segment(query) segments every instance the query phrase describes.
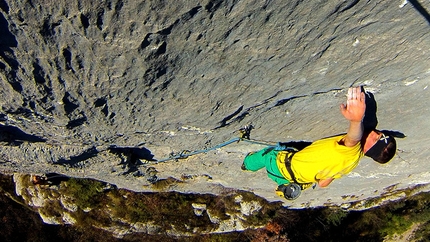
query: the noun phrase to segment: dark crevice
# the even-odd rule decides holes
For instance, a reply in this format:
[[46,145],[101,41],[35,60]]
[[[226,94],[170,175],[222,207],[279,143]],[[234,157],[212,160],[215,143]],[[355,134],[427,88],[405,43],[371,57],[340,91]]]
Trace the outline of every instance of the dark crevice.
[[326,44],[328,45],[324,47],[316,56],[318,56],[318,58],[321,58],[324,54],[330,47],[331,45],[330,43],[331,39],[328,44]]
[[13,89],[17,92],[21,93],[23,90],[23,88],[19,81],[16,80],[16,74],[13,70],[12,72],[8,74],[8,81],[11,85]]
[[268,6],[272,3],[272,0],[265,0],[265,2],[263,6],[262,7],[263,10],[266,10]]
[[79,103],[77,99],[76,99],[72,96],[71,96],[69,92],[66,92],[62,100],[64,105],[64,110],[66,113],[66,115],[69,115],[75,110],[79,107]]
[[166,50],[167,43],[165,41],[165,37],[170,34],[171,34],[172,29],[181,21],[186,21],[190,19],[196,15],[201,7],[202,6],[197,6],[181,16],[181,18],[176,20],[174,23],[167,27],[158,31],[154,34],[155,33],[147,33],[142,42],[140,45],[138,50],[141,51],[147,47],[152,43],[156,44],[156,46],[159,42],[164,41],[158,49],[156,54],[164,54]]
[[[0,55],[6,63],[0,62],[0,69],[6,70],[8,65],[12,70],[6,71],[5,75],[7,80],[14,90],[20,93],[23,91],[22,86],[17,79],[17,71],[19,67],[19,63],[16,59],[12,48],[17,47],[18,43],[15,36],[9,30],[9,24],[1,11],[0,14]],[[5,2],[0,2],[3,11],[7,12],[9,8]]]
[[164,81],[160,88],[160,90],[164,90],[167,89],[167,88],[172,81],[172,79],[168,79],[170,80],[166,80],[165,83]]
[[307,94],[303,95],[293,96],[288,98],[282,99],[277,101],[274,106],[271,107],[271,108],[283,105],[290,101],[298,98],[307,97],[315,95],[325,94],[330,92],[342,90],[342,88],[335,88],[325,91],[318,91],[311,94]]
[[144,39],[140,45],[138,50],[140,51],[144,49],[150,45],[150,41],[149,40],[152,34],[153,33],[148,33],[144,38]]
[[81,163],[89,159],[97,156],[99,152],[96,148],[97,147],[92,147],[86,150],[82,153],[76,156],[72,156],[68,159],[63,159],[65,158],[59,159],[59,160],[52,163],[60,165],[65,165],[69,167],[78,168],[79,168],[83,165],[79,163]]
[[329,14],[329,16],[334,15],[336,13],[341,13],[346,11],[354,7],[359,1],[360,0],[347,0],[338,4]]
[[242,23],[243,19],[242,19],[233,26],[226,31],[226,34],[225,32],[223,36],[225,40],[226,39],[227,39],[230,34],[231,34],[233,30],[237,29],[240,25]]
[[200,6],[198,6],[191,9],[191,10],[181,16],[181,20],[183,21],[187,21],[194,17],[199,11],[202,7]]
[[32,73],[34,77],[35,82],[38,84],[42,84],[42,85],[46,83],[45,77],[45,72],[44,72],[42,67],[37,63],[33,63],[33,71]]
[[[341,88],[335,88],[325,91],[318,91],[311,94],[312,95],[316,95],[325,94],[335,91],[340,91],[344,89]],[[309,95],[304,95],[307,96]]]
[[213,0],[211,1],[210,1],[206,4],[205,9],[206,11],[210,12],[210,13],[215,11],[219,9],[221,4],[222,4],[223,1],[221,0]]
[[362,88],[362,91],[366,93],[365,100],[366,106],[364,119],[363,117],[363,125],[365,130],[372,130],[376,128],[378,123],[377,114],[376,116],[377,110],[377,104],[375,99],[373,93],[367,92],[365,92],[364,88]]
[[171,32],[173,28],[179,21],[180,20],[176,20],[173,24],[168,27],[157,32],[158,34],[166,36],[167,35],[171,34]]
[[46,139],[40,137],[35,135],[29,134],[28,134],[17,127],[13,126],[5,125],[0,124],[0,141],[4,142],[8,142],[11,145],[18,145],[24,142],[46,142]]
[[347,2],[342,5],[346,5],[345,4],[347,5],[341,9],[340,12],[341,13],[346,11],[354,7],[359,1],[360,0],[351,0],[349,1],[345,1]]
[[[154,63],[152,67],[146,70],[144,76],[144,84],[148,87],[152,86],[153,84],[157,82],[159,78],[167,74],[167,70],[168,72],[166,61],[162,60],[157,63]],[[151,58],[148,58],[148,60],[151,60]]]
[[156,52],[153,54],[157,56],[160,55],[165,54],[167,49],[167,45],[166,42],[163,42],[158,48]]
[[144,74],[144,84],[149,87],[150,86],[155,83],[155,76],[154,72],[156,72],[151,68],[150,68],[146,70]]
[[158,78],[166,74],[167,72],[167,67],[163,67],[156,70],[156,72],[155,77]]
[[[1,46],[0,44],[0,55],[6,62],[11,68],[14,71],[18,70],[19,62],[15,60],[15,59],[11,57],[14,56],[14,52],[9,47]],[[6,54],[6,53],[10,53],[11,55]],[[13,47],[15,46],[10,46]],[[6,67],[5,64],[4,66]]]
[[59,26],[61,25],[61,21],[60,21],[56,23],[51,23],[50,15],[44,22],[42,26],[42,29],[40,30],[40,34],[44,37],[48,39],[56,35],[55,31],[55,27]]
[[[254,109],[267,104],[272,100],[276,98],[282,91],[279,91],[274,95],[266,99],[262,102],[245,109],[244,109],[243,105],[233,113],[224,118],[221,122],[220,120],[220,125],[214,128],[214,129],[218,129],[224,127],[225,127],[233,123],[242,121],[245,117],[249,115],[250,112]],[[278,100],[274,105],[267,108],[268,109],[263,112],[266,112],[273,108],[284,105],[285,104],[292,100],[300,98],[329,93],[334,91],[343,90],[340,88],[334,88],[329,90],[316,92],[309,94],[294,96],[291,97]]]
[[295,96],[283,99],[277,101],[275,105],[272,107],[276,107],[281,106],[292,100],[303,97],[305,97],[308,95],[304,95],[300,96]]
[[239,122],[243,120],[249,113],[248,111],[245,111],[243,112],[231,121],[230,123]]
[[111,11],[112,9],[112,1],[106,1],[106,7],[108,11]]
[[83,27],[86,29],[88,28],[90,24],[89,22],[89,18],[83,14],[81,14],[80,17],[81,22]]
[[123,8],[124,4],[125,3],[121,0],[117,0],[119,1],[115,4],[115,12],[118,13]]
[[[250,107],[244,110],[243,111],[243,106],[236,111],[236,112],[231,115],[228,116],[221,121],[219,126],[214,128],[214,129],[218,129],[229,125],[235,122],[239,122],[243,120],[252,110],[264,105],[265,105],[275,98],[281,91],[278,91],[276,94],[268,98],[267,98],[261,102]],[[218,109],[221,103],[220,100],[217,104],[216,109]],[[228,123],[226,122],[229,120],[233,118],[234,116],[238,116],[232,120]],[[213,114],[214,113],[210,114],[213,115]]]
[[264,21],[265,23],[269,22],[269,21],[271,17],[272,13],[269,13],[266,17]]
[[103,24],[104,12],[105,14],[104,9],[100,9],[97,14],[97,19],[96,24],[98,29],[101,30],[103,29]]
[[64,50],[63,48],[62,54],[65,59],[65,66],[66,70],[72,70],[72,54],[69,49],[65,48]]
[[0,113],[0,122],[3,122],[8,120],[8,118],[6,114]]
[[106,103],[107,105],[107,101],[106,98],[99,98],[94,102],[94,106],[97,107],[101,107],[105,105]]
[[29,108],[19,107],[18,109],[14,110],[6,110],[4,111],[8,114],[17,115],[21,115],[26,118],[29,118],[33,116],[33,114],[32,110],[28,109]]
[[107,117],[109,113],[108,107],[106,104],[101,111],[104,115],[106,117]]
[[9,13],[9,7],[6,1],[4,0],[0,0],[0,10],[1,8],[4,12]]
[[236,111],[222,119],[219,126],[214,129],[216,129],[224,127],[228,125],[227,122],[236,116],[241,113],[244,107],[243,105],[239,107]]
[[83,117],[78,118],[73,120],[70,120],[66,126],[68,129],[72,129],[79,126],[83,125],[87,120],[87,118],[84,114]]
[[94,106],[97,108],[100,107],[104,107],[101,110],[101,111],[104,115],[106,118],[109,114],[109,109],[107,104],[107,100],[104,96],[103,98],[99,98],[94,102]]

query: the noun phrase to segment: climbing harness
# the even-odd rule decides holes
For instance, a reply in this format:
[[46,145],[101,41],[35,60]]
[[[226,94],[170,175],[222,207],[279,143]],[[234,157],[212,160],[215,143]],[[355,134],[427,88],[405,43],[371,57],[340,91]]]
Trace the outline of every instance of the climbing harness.
[[292,150],[283,150],[278,154],[277,159],[277,165],[281,173],[284,177],[288,177],[287,174],[288,174],[292,181],[296,184],[300,186],[301,190],[305,190],[313,185],[313,183],[301,183],[297,181],[295,174],[292,169],[291,164],[292,159],[296,151]]

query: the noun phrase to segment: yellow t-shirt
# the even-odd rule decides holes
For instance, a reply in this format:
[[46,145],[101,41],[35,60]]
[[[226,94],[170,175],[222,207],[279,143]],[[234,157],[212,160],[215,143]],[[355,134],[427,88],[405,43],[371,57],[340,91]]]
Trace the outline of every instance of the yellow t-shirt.
[[[358,165],[359,161],[364,155],[362,151],[360,142],[356,145],[352,147],[347,147],[338,143],[344,138],[345,135],[340,135],[315,141],[310,145],[295,154],[292,159],[292,169],[299,183],[312,183],[323,179],[334,178],[336,179],[350,172]],[[289,174],[284,174],[287,179],[291,180]]]

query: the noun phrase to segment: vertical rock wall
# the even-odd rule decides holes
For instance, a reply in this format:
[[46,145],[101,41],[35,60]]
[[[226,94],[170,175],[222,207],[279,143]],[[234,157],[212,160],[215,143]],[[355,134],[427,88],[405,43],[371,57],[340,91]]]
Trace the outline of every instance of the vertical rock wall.
[[[310,192],[292,206],[319,205],[328,200],[339,203],[345,194],[356,194],[360,199],[380,194],[388,186],[406,187],[429,182],[430,174],[422,169],[428,162],[429,154],[425,144],[428,139],[428,95],[429,21],[412,4],[402,1],[240,1],[236,0],[148,1],[52,1],[48,0],[16,1],[1,0],[0,5],[0,44],[1,166],[3,171],[35,172],[55,171],[75,176],[87,176],[111,182],[135,190],[148,190],[148,169],[139,161],[164,158],[174,151],[202,149],[235,137],[235,131],[249,123],[255,126],[252,137],[269,141],[312,140],[346,131],[347,126],[337,108],[344,99],[345,90],[352,85],[363,85],[374,94],[378,105],[379,128],[399,131],[408,137],[399,141],[399,156],[390,164],[380,168],[365,158],[354,174],[335,183],[328,189]],[[270,200],[279,200],[273,194],[274,184],[262,173],[242,173],[239,169],[244,153],[260,148],[237,143],[228,148],[176,163],[171,162],[154,166],[159,178],[193,177],[181,185],[168,188],[185,192],[217,192],[219,187],[250,190]],[[114,153],[108,147],[112,146],[134,148]],[[424,9],[430,9],[427,2],[415,1]]]

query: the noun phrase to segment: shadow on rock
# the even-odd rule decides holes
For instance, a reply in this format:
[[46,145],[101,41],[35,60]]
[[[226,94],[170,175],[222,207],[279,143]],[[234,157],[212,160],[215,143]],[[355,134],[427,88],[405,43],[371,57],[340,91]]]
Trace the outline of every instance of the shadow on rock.
[[57,160],[59,161],[54,162],[54,164],[65,165],[76,168],[80,167],[80,163],[86,160],[94,157],[98,155],[99,151],[95,148],[97,147],[92,147],[86,150],[82,153],[76,156],[72,156],[68,159],[64,159],[64,158]]
[[378,123],[377,114],[376,116],[377,110],[377,104],[375,99],[373,93],[369,92],[366,92],[362,86],[362,91],[365,92],[366,96],[365,100],[366,106],[365,115],[363,121],[364,129],[367,130],[371,130],[376,129]]
[[126,175],[131,173],[135,176],[144,176],[144,174],[139,171],[138,166],[145,164],[141,160],[148,161],[155,161],[154,156],[151,151],[143,147],[125,147],[111,146],[109,149],[110,152],[117,155],[121,160],[120,166],[121,164],[125,170],[126,169],[128,170],[122,174]]
[[35,135],[28,134],[16,127],[12,126],[4,125],[0,124],[0,143],[1,141],[8,142],[10,146],[11,145],[19,145],[23,143],[24,142],[46,142],[46,139],[44,139]]
[[430,15],[428,11],[418,2],[420,1],[414,0],[408,0],[409,4],[410,2],[412,6],[426,19],[429,24],[430,24]]
[[59,185],[61,182],[70,180],[69,179],[69,177],[65,175],[54,173],[48,173],[41,176],[35,175],[32,176],[32,180],[33,184],[38,185],[49,185],[47,186],[55,185]]

